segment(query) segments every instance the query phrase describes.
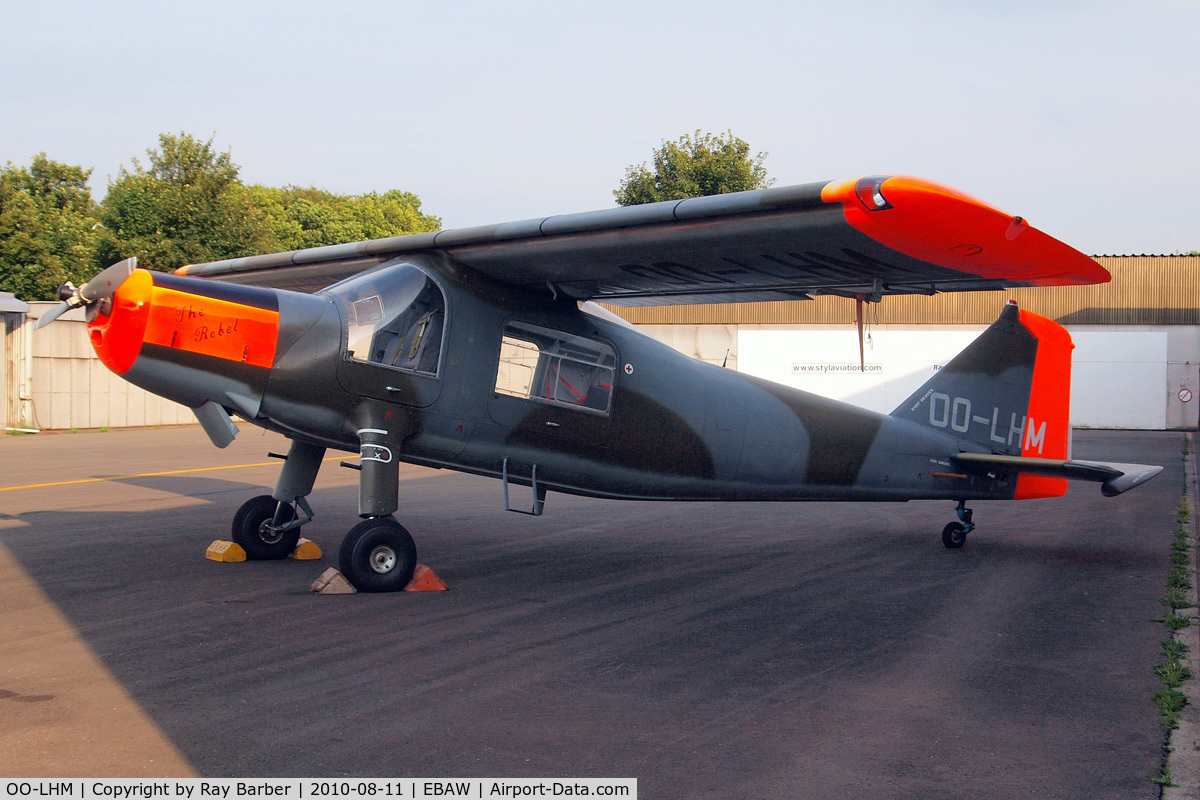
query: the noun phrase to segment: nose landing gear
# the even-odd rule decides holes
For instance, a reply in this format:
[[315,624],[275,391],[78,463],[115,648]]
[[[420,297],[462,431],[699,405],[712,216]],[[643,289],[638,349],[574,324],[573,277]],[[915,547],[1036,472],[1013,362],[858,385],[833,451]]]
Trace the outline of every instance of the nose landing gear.
[[967,534],[971,532],[975,526],[972,521],[973,511],[965,506],[966,500],[961,500],[955,510],[960,521],[948,523],[942,531],[942,540],[945,547],[949,549],[957,549],[963,547],[966,541]]

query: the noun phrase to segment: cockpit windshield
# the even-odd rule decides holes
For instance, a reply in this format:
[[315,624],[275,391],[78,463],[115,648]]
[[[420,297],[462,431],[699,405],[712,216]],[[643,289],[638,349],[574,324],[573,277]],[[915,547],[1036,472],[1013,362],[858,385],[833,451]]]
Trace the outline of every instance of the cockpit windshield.
[[437,284],[421,269],[410,263],[399,263],[380,267],[351,277],[318,292],[339,301],[348,323],[347,358],[370,362],[393,368],[434,375],[438,372],[445,315],[445,299]]

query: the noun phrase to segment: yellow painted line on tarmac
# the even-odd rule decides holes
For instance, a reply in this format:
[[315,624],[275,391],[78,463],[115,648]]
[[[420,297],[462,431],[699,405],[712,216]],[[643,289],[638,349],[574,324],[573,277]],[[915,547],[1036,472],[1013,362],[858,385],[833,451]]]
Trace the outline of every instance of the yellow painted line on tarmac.
[[[96,478],[91,478],[3,487],[0,487],[0,492],[4,492],[22,490],[124,480],[138,478],[164,476],[212,471],[271,466],[277,466],[283,463],[281,459],[276,461],[234,465],[229,465],[134,474]],[[353,455],[348,454],[323,458],[322,461],[338,460]]]

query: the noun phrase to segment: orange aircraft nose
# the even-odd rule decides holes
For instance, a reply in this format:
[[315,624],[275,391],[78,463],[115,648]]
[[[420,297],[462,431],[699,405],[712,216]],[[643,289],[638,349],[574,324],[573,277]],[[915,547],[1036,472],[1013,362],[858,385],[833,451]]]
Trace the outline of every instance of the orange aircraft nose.
[[114,373],[122,375],[131,367],[140,352],[152,307],[153,280],[150,272],[137,268],[118,286],[111,298],[111,305],[105,302],[97,306],[100,310],[88,324],[89,338],[94,349],[102,362]]
[[88,325],[90,340],[102,362],[117,375],[126,373],[149,344],[161,355],[162,350],[196,354],[270,369],[273,363],[278,335],[279,315],[274,305],[275,299],[272,292],[179,277],[137,269],[115,289],[109,308],[105,302],[95,306],[99,311]]

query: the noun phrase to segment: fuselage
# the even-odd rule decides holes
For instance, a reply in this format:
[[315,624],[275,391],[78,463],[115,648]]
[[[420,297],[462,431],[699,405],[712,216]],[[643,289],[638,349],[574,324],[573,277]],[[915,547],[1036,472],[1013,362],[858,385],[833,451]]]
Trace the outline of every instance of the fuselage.
[[140,271],[118,290],[111,309],[90,323],[93,343],[106,364],[140,387],[194,408],[212,402],[262,427],[310,444],[358,453],[369,430],[401,460],[530,483],[536,466],[537,482],[551,491],[619,498],[691,500],[874,500],[1011,498],[1014,486],[1006,480],[954,474],[949,461],[960,443],[947,433],[751,377],[685,356],[604,313],[595,313],[566,298],[554,299],[497,283],[437,257],[415,256],[386,263],[314,295]]

